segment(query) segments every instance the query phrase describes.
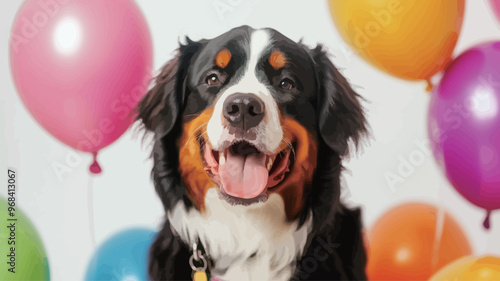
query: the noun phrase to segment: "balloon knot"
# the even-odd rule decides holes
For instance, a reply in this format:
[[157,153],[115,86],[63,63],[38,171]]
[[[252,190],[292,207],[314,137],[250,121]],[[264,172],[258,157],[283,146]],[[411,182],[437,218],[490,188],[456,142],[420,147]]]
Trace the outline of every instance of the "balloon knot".
[[426,91],[428,92],[432,92],[432,91],[434,88],[434,86],[430,80],[430,78],[426,80],[427,84]]
[[487,210],[486,215],[486,217],[483,223],[483,227],[487,230],[491,229],[490,228],[490,222],[491,210]]
[[90,172],[94,174],[98,174],[102,172],[102,170],[100,166],[97,161],[97,152],[93,152],[93,163],[91,164],[89,168]]

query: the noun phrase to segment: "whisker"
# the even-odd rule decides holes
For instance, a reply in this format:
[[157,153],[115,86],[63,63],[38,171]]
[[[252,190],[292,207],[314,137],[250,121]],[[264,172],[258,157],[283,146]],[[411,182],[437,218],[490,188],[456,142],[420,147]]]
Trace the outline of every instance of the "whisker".
[[205,129],[205,131],[202,131],[197,137],[199,141],[200,139],[200,138],[204,140],[202,137],[205,135],[209,136],[208,135],[208,133]]
[[[181,148],[180,153],[184,151],[183,150],[187,147],[186,146],[190,141],[194,134],[195,135],[198,131],[198,130],[202,128],[204,126],[208,124],[208,122],[206,122],[204,123],[194,130],[192,134],[190,135],[188,139],[185,143]],[[196,136],[197,138],[200,136]]]
[[283,141],[285,142],[292,152],[294,161],[296,160],[296,157],[295,150],[289,139],[287,137],[283,137]]
[[206,141],[205,142],[205,138],[203,138],[203,135],[207,134],[207,131],[205,131],[201,132],[197,137],[197,140],[200,144],[202,146],[204,145]]

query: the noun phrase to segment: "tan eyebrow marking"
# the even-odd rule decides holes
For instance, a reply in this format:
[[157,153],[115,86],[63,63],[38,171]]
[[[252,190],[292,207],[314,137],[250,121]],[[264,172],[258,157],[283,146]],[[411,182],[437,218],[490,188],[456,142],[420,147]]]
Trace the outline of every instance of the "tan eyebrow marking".
[[214,64],[219,67],[223,69],[228,65],[231,59],[231,54],[229,50],[227,49],[222,49],[216,56],[214,60]]
[[269,60],[270,65],[276,70],[277,70],[285,66],[287,62],[285,55],[281,52],[277,50],[274,50],[271,54],[268,60]]

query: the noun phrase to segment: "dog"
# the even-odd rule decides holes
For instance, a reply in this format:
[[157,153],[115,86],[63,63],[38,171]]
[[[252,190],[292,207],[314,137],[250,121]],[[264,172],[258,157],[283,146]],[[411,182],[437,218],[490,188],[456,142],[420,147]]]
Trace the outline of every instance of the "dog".
[[137,107],[137,118],[154,136],[151,156],[154,162],[152,173],[155,189],[163,204],[166,214],[165,222],[150,249],[149,273],[151,280],[189,280],[197,273],[213,280],[365,280],[365,258],[360,209],[349,209],[340,202],[342,160],[367,135],[367,123],[359,96],[332,63],[322,45],[310,49],[300,42],[296,43],[272,28],[256,29],[241,25],[213,39],[194,41],[186,37],[186,44],[181,44],[174,58],[165,65]]

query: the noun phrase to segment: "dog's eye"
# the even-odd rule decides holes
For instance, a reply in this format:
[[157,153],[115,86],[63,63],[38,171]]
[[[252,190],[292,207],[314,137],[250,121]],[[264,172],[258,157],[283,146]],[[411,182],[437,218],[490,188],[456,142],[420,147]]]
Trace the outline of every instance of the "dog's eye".
[[208,76],[205,81],[209,86],[219,85],[220,83],[220,81],[217,75],[216,74],[212,74]]
[[294,83],[290,79],[286,78],[284,79],[280,82],[280,86],[281,88],[286,90],[290,90],[294,88]]

